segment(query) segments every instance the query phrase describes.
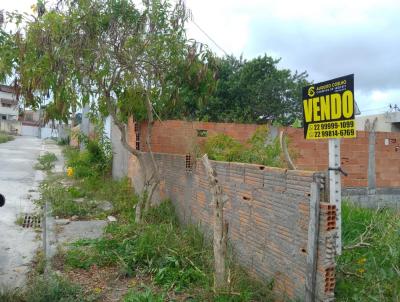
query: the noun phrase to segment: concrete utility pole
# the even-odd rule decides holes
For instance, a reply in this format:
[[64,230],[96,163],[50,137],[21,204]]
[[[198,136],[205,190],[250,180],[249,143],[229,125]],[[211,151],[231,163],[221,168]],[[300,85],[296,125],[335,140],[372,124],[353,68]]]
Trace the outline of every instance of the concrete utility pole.
[[336,225],[337,229],[336,248],[336,253],[340,256],[342,249],[342,235],[341,218],[341,185],[340,164],[341,166],[340,157],[340,139],[329,139],[328,144],[329,142],[329,199],[330,203],[336,205]]

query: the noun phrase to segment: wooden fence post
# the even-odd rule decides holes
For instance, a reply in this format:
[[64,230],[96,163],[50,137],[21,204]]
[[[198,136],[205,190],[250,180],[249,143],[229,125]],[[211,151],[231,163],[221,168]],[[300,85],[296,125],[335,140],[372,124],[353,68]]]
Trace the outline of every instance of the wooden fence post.
[[212,167],[207,155],[206,153],[202,158],[202,162],[205,168],[205,169],[211,189],[212,198],[212,202],[214,209],[214,227],[213,225],[214,233],[213,243],[214,253],[214,258],[215,274],[214,285],[216,290],[226,287],[226,273],[225,260],[227,245],[227,229],[228,225],[224,220],[223,210],[224,204],[224,198],[222,188],[218,181],[216,172]]
[[319,229],[320,203],[320,198],[321,176],[316,175],[313,182],[311,184],[310,207],[310,212],[308,233],[307,252],[306,284],[306,293],[305,302],[312,302],[316,301],[316,281],[318,250]]

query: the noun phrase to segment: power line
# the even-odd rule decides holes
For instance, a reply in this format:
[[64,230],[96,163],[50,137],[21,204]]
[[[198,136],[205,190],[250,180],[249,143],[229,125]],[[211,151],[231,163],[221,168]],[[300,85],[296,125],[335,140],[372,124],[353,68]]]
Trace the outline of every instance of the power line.
[[218,44],[212,37],[205,32],[206,31],[202,29],[194,20],[193,15],[191,19],[190,17],[190,20],[204,35],[218,48],[227,56],[229,56],[227,52],[220,46]]

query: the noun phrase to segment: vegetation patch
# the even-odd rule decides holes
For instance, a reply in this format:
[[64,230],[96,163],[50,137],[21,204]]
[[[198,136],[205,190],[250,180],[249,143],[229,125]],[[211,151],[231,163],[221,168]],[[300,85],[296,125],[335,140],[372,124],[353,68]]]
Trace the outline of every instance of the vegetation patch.
[[[139,288],[133,288],[127,297],[127,301],[156,301],[164,296],[180,294],[193,297],[190,301],[268,301],[271,297],[270,288],[257,282],[250,278],[241,270],[233,265],[230,266],[231,281],[226,293],[220,294],[215,294],[212,288],[213,284],[213,258],[212,247],[195,227],[182,228],[179,225],[170,202],[164,202],[159,207],[151,209],[145,217],[145,223],[141,224],[129,223],[113,223],[108,226],[103,238],[91,240],[79,240],[71,245],[65,255],[65,266],[70,269],[89,269],[94,266],[104,267],[113,266],[119,266],[120,274],[130,277],[149,275],[152,281],[148,285],[156,288],[152,292],[144,291]],[[139,300],[150,296],[149,300]]]
[[0,144],[2,143],[6,143],[6,142],[14,140],[14,137],[3,132],[0,132]]
[[202,152],[208,154],[209,158],[213,160],[233,162],[241,162],[259,164],[275,167],[283,167],[285,162],[282,157],[282,155],[278,137],[270,144],[266,144],[266,140],[268,135],[268,126],[260,126],[246,144],[242,144],[229,136],[224,134],[218,134],[207,139],[203,146],[201,146]]
[[[80,153],[77,149],[66,148],[65,155],[67,166],[71,168],[69,176],[51,173],[41,186],[41,198],[38,203],[50,202],[53,216],[66,217],[76,215],[81,218],[104,218],[108,215],[117,216],[117,222],[109,223],[102,238],[78,240],[59,252],[54,265],[69,280],[84,287],[77,295],[86,298],[91,295],[100,301],[106,297],[115,297],[116,293],[113,289],[117,284],[122,290],[117,296],[119,301],[272,301],[271,286],[255,281],[229,259],[229,278],[228,287],[222,292],[215,292],[213,288],[213,253],[211,245],[195,226],[180,227],[171,202],[164,202],[144,215],[142,223],[135,223],[135,207],[138,197],[134,194],[129,180],[113,181],[107,171],[107,166],[96,165],[89,171],[89,166],[104,157],[90,149]],[[104,200],[112,203],[112,208],[108,210],[101,209],[100,205]],[[55,298],[50,301],[61,301]]]
[[34,168],[38,170],[50,171],[53,167],[54,169],[54,162],[57,161],[57,158],[55,154],[50,152],[46,152],[45,154],[38,157],[38,163],[35,164]]
[[[137,199],[127,179],[116,181],[109,179],[105,179],[98,177],[89,177],[82,179],[73,179],[73,186],[65,186],[66,178],[62,175],[52,175],[45,180],[40,186],[41,198],[36,201],[41,207],[47,201],[51,206],[52,215],[64,218],[75,216],[79,218],[104,218],[108,215],[114,215],[125,221],[133,218],[134,209]],[[105,203],[109,203],[113,206],[106,210],[101,206]],[[121,212],[122,208],[127,210]]]
[[48,277],[40,276],[35,277],[25,291],[17,290],[4,291],[0,292],[0,301],[5,302],[55,302],[59,301],[68,302],[89,302],[96,301],[96,295],[92,294],[84,293],[83,289],[78,285],[74,284],[62,277],[56,275],[52,275]]
[[399,238],[400,230],[400,213],[387,209],[374,210],[358,207],[349,203],[344,203],[342,207],[343,238],[344,248],[342,255],[338,258],[337,267],[337,277],[336,296],[338,301],[398,301],[400,298],[400,242]]

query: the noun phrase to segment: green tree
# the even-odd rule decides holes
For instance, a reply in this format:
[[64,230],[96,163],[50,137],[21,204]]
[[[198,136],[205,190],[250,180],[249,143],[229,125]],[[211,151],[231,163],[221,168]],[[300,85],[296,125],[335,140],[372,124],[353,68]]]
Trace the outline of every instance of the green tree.
[[218,61],[218,82],[216,90],[209,99],[209,102],[199,110],[198,118],[203,120],[218,121],[226,121],[260,123],[270,120],[276,121],[283,124],[291,124],[302,115],[301,98],[301,87],[307,84],[307,75],[305,72],[301,73],[293,73],[289,70],[285,69],[278,69],[277,65],[279,61],[265,55],[248,61],[230,56],[223,58]]
[[[213,56],[207,49],[187,40],[185,35],[184,24],[188,17],[184,4],[180,1],[172,6],[169,1],[155,0],[145,0],[138,7],[131,0],[65,0],[59,2],[55,7],[43,9],[34,19],[25,19],[22,26],[17,28],[16,32],[6,39],[14,41],[9,46],[2,42],[1,47],[10,52],[15,45],[18,50],[16,57],[11,56],[7,61],[13,64],[12,73],[7,62],[1,72],[5,74],[14,75],[25,103],[33,107],[37,106],[45,100],[50,103],[47,107],[56,120],[66,119],[77,106],[82,107],[91,102],[94,110],[104,116],[110,114],[121,132],[121,141],[125,148],[139,160],[144,184],[144,194],[136,208],[136,219],[140,222],[143,208],[148,209],[153,194],[160,180],[159,170],[151,149],[151,137],[155,114],[171,111],[175,104],[179,104],[179,84],[191,78],[196,70],[205,70],[203,74],[197,75],[195,85],[207,85],[212,73],[207,66],[212,66]],[[145,165],[144,154],[129,144],[127,138],[127,122],[132,115],[136,121],[146,120],[148,124],[146,142],[147,148],[150,152],[151,163],[150,167]],[[17,23],[23,16],[13,15],[13,21]]]

